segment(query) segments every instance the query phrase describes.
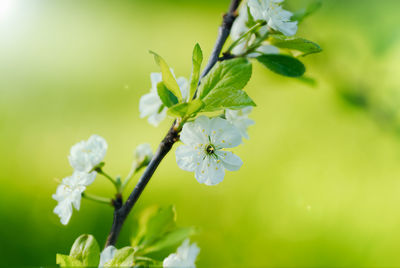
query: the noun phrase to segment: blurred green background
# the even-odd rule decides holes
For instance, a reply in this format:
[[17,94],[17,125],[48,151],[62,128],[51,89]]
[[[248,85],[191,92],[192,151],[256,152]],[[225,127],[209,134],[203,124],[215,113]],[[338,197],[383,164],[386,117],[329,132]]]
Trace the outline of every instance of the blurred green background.
[[[202,232],[194,238],[202,249],[197,263],[201,267],[400,267],[400,108],[400,46],[399,17],[400,3],[396,0],[325,0],[321,10],[302,24],[298,35],[317,42],[324,48],[323,54],[309,56],[305,60],[309,75],[318,81],[315,87],[275,75],[255,63],[253,77],[246,90],[258,105],[251,117],[258,123],[249,130],[251,138],[234,151],[245,161],[241,171],[228,173],[222,183],[214,187],[199,185],[192,174],[178,169],[173,152],[162,163],[134,210],[133,214],[152,204],[176,204],[179,225],[198,226]],[[72,1],[64,0],[0,0],[0,256],[2,265],[54,265],[56,252],[67,253],[75,239],[82,233],[92,233],[102,245],[112,223],[112,208],[83,200],[80,212],[74,211],[70,224],[64,228],[52,211],[56,203],[51,197],[57,186],[56,180],[72,174],[67,159],[70,146],[96,132],[109,142],[105,170],[112,175],[126,175],[129,170],[134,149],[139,143],[148,142],[155,148],[171,123],[169,118],[157,130],[138,117],[138,100],[150,87],[150,72],[159,71],[148,51],[153,50],[164,56],[177,75],[189,77],[191,69],[191,53],[194,43],[199,42],[207,58],[215,40],[222,13],[227,9],[229,1],[159,0]],[[105,179],[98,177],[87,191],[111,197],[112,188]],[[131,215],[123,230],[118,246],[126,246],[133,226]],[[286,4],[292,10],[302,7],[308,1],[288,0]]]

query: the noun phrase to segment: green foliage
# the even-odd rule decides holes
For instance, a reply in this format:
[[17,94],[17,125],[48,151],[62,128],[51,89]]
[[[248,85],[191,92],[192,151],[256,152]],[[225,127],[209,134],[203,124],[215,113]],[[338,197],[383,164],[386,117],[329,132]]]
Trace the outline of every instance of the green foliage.
[[98,243],[92,235],[84,234],[77,238],[74,243],[71,249],[69,256],[60,254],[57,254],[56,258],[56,262],[62,267],[75,266],[84,266],[82,267],[98,266],[100,257],[100,249]]
[[200,74],[200,70],[203,59],[203,54],[199,44],[197,42],[196,44],[193,51],[192,60],[192,71],[190,83],[190,90],[189,99],[190,101],[193,97],[196,91],[198,85]]
[[61,267],[75,267],[77,266],[82,267],[84,266],[83,263],[76,259],[70,256],[61,254],[56,254],[56,264],[57,264]]
[[321,47],[317,44],[311,41],[302,38],[294,37],[287,37],[283,35],[272,35],[269,40],[271,44],[279,48],[289,49],[290,50],[294,50],[302,52],[302,56],[305,56],[314,53],[318,53],[322,51]]
[[312,14],[318,10],[322,5],[322,1],[320,0],[315,0],[312,2],[306,7],[296,11],[293,15],[291,19],[293,21],[298,21],[299,23],[303,21],[304,19]]
[[242,58],[238,58],[217,63],[211,71],[203,79],[199,89],[199,97],[204,103],[204,107],[201,111],[213,111],[225,108],[241,108],[245,106],[255,106],[255,104],[247,94],[242,90],[249,80],[252,72],[252,64],[246,59]]
[[154,56],[156,63],[160,66],[162,75],[162,78],[165,85],[180,101],[182,98],[181,92],[178,84],[168,65],[163,58],[154,52],[150,51]]
[[181,117],[190,116],[195,114],[201,110],[204,106],[205,104],[200,99],[196,99],[188,103],[184,103],[178,104],[172,107],[168,110],[168,113],[173,116],[177,116]]
[[139,219],[139,223],[137,235],[132,240],[132,246],[137,249],[136,256],[145,256],[150,254],[153,257],[161,260],[176,250],[177,247],[187,238],[195,233],[194,228],[185,227],[185,228],[176,226],[176,213],[173,206],[161,207],[155,206],[145,210],[141,215]]
[[295,58],[287,55],[276,55],[270,54],[272,55],[264,55],[257,57],[257,60],[266,67],[272,71],[278,74],[289,77],[299,77],[303,75],[305,71],[305,67],[302,62]]
[[253,100],[248,96],[245,91],[234,88],[216,88],[207,95],[203,100],[205,106],[202,110],[206,112],[215,111],[227,108],[232,109],[240,109],[249,106],[256,106]]
[[134,265],[135,263],[135,259],[134,255],[135,251],[134,248],[130,247],[124,247],[124,248],[117,250],[113,259],[106,263],[105,267],[130,267]]
[[157,85],[157,92],[162,102],[166,107],[170,107],[178,103],[178,100],[176,96],[165,86],[164,82],[159,82]]
[[246,22],[246,26],[249,28],[253,27],[256,23],[256,21],[254,19],[253,15],[251,14],[249,6],[247,6],[247,12],[248,20]]
[[236,59],[228,60],[217,63],[207,75],[202,79],[201,84],[199,88],[199,95],[201,100],[206,97],[209,92],[217,88],[228,88],[243,89],[249,80],[251,76],[252,69],[251,64],[247,59],[241,58]]

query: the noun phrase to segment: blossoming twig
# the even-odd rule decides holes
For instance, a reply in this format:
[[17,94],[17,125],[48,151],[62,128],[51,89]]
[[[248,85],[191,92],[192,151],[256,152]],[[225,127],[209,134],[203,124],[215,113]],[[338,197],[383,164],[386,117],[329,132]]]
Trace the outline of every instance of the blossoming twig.
[[[113,223],[106,243],[106,247],[115,244],[123,224],[125,220],[157,168],[160,163],[165,156],[171,149],[174,143],[179,140],[179,133],[184,123],[175,121],[159,146],[157,151],[152,159],[132,192],[125,203],[119,208],[115,205],[114,218]],[[219,33],[213,50],[209,60],[201,76],[201,78],[207,75],[208,73],[217,62],[223,46],[225,43],[229,35],[234,21],[237,15],[237,10],[241,0],[232,0],[228,12],[224,15],[222,24],[219,28]]]

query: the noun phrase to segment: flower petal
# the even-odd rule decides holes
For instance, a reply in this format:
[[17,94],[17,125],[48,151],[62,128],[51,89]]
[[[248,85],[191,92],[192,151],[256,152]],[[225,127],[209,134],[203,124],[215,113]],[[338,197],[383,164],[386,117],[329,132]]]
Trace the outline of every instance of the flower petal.
[[239,170],[243,163],[241,159],[237,156],[231,152],[223,151],[217,151],[216,154],[218,156],[218,160],[220,160],[225,169],[229,170],[230,171],[235,171]]
[[220,148],[232,148],[238,146],[242,141],[241,135],[237,128],[230,124],[228,121],[218,117],[212,119],[210,123],[210,127],[211,131],[210,136],[212,144]]
[[[199,146],[200,144],[204,144],[208,142],[207,134],[208,132],[208,120],[207,116],[205,121],[202,115],[201,117],[197,118],[195,122],[190,122],[185,124],[183,127],[180,137],[180,139],[184,144],[194,146],[192,147]],[[197,119],[201,118],[201,120]]]
[[151,92],[146,94],[141,97],[139,103],[139,107],[140,117],[143,118],[158,113],[162,104],[162,103],[157,93],[158,92]]
[[178,166],[182,169],[186,171],[194,171],[197,166],[200,165],[200,161],[198,151],[189,146],[185,145],[182,145],[177,148],[175,153],[176,155],[176,159]]
[[218,164],[215,158],[208,156],[200,163],[200,165],[196,167],[195,172],[195,177],[198,181],[199,183],[203,183],[207,185],[215,185],[219,183],[224,180],[223,179],[225,174],[224,169],[220,161]]

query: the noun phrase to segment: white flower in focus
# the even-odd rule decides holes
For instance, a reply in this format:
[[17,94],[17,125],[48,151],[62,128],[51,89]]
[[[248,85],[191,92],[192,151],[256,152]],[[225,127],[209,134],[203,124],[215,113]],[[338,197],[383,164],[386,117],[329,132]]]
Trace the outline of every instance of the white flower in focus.
[[228,121],[218,117],[210,119],[205,116],[200,116],[193,122],[186,123],[183,127],[180,138],[184,145],[179,146],[176,151],[176,160],[179,167],[184,170],[188,171],[195,172],[195,177],[199,183],[203,183],[207,185],[215,185],[219,183],[223,180],[225,173],[225,169],[231,171],[239,170],[243,163],[239,157],[230,152],[221,150],[225,148],[232,148],[241,144],[241,136],[237,128],[232,125]]
[[262,20],[266,21],[268,26],[275,30],[279,31],[287,36],[292,36],[296,34],[298,26],[297,25],[297,21],[290,21],[293,14],[288,11],[283,9],[280,5],[284,0],[249,0],[248,5],[251,13],[255,20]]
[[89,172],[104,159],[108,146],[104,138],[97,135],[93,135],[86,141],[82,141],[76,144],[71,148],[69,157],[68,158],[71,166],[77,171],[85,172]]
[[59,202],[53,211],[53,212],[59,216],[62,224],[65,225],[69,222],[72,214],[72,204],[78,211],[80,207],[81,195],[85,190],[87,186],[91,184],[94,180],[96,176],[96,172],[87,173],[75,171],[71,176],[63,179],[61,184],[57,188],[56,193],[52,195],[52,198]]
[[190,245],[189,244],[189,239],[186,239],[179,248],[178,248],[176,253],[171,253],[168,257],[164,259],[163,263],[163,267],[192,267],[196,267],[195,264],[196,259],[200,251],[199,247],[194,243]]
[[[158,95],[157,90],[157,84],[162,81],[162,73],[150,73],[152,87],[151,88],[150,93],[146,94],[142,96],[139,102],[139,109],[141,118],[148,117],[148,122],[154,126],[158,126],[159,124],[166,116],[167,107],[164,106],[161,100]],[[188,98],[189,88],[189,83],[187,79],[183,77],[179,77],[177,80],[178,85],[181,91],[183,100],[185,100]]]
[[247,117],[251,112],[252,111],[252,107],[247,107],[240,110],[234,110],[226,109],[225,112],[226,119],[238,129],[243,137],[247,139],[249,139],[249,137],[247,131],[248,127],[255,124],[255,122]]
[[113,259],[116,253],[117,249],[113,246],[109,246],[103,250],[100,255],[100,259],[99,268],[104,267],[107,263]]

